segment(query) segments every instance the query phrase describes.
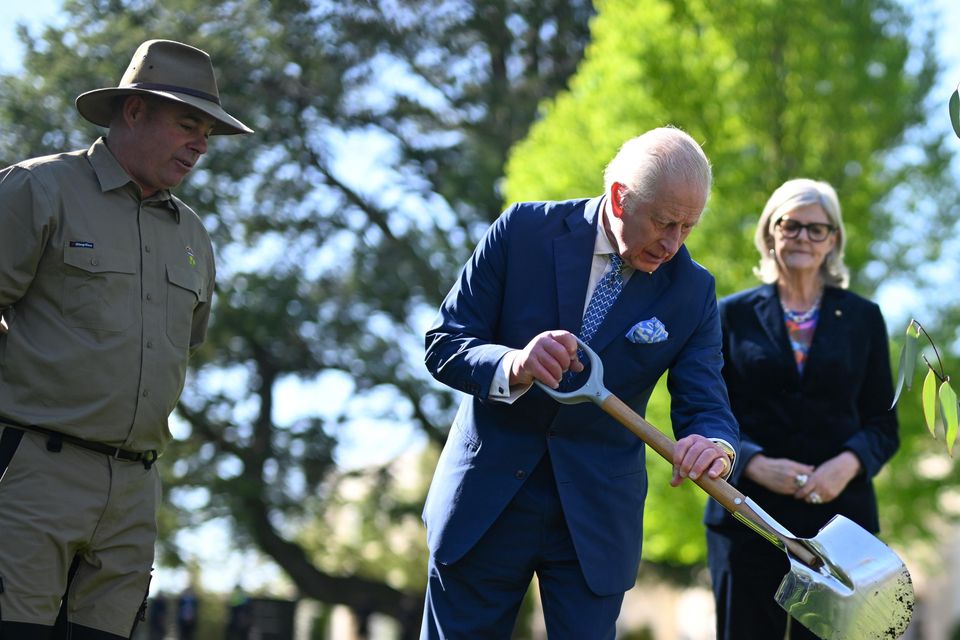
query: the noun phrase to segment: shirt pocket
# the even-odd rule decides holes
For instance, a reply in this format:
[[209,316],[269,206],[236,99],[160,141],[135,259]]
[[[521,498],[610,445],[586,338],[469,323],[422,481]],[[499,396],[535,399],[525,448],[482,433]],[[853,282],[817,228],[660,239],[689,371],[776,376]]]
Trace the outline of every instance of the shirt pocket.
[[194,311],[199,304],[207,299],[204,289],[202,274],[197,271],[174,265],[167,265],[166,270],[167,281],[166,318],[166,330],[168,338],[173,345],[180,348],[185,348],[189,346],[191,337]]
[[61,310],[65,323],[71,327],[113,332],[121,332],[130,327],[135,318],[134,303],[136,288],[136,264],[137,256],[118,249],[65,247],[63,255],[65,273],[61,304]]

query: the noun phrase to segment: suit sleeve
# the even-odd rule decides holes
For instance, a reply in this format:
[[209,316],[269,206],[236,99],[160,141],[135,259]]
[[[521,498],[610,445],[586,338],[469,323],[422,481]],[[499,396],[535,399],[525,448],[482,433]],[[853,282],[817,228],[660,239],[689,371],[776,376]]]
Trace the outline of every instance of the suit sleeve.
[[507,274],[507,248],[510,216],[517,209],[515,205],[500,216],[487,232],[460,273],[457,281],[446,297],[433,324],[425,336],[425,364],[430,373],[440,382],[471,395],[486,398],[498,364],[510,348],[495,343],[495,331],[501,315],[505,279]]
[[727,391],[721,372],[723,363],[720,322],[715,292],[714,279],[710,277],[701,306],[701,321],[669,369],[668,378],[668,388],[671,398],[671,418],[675,435],[677,439],[693,434],[726,440],[739,454],[740,444],[739,428],[730,408]]
[[893,395],[892,375],[890,365],[888,336],[882,314],[876,304],[870,302],[868,324],[870,335],[868,351],[865,355],[865,378],[859,392],[857,403],[862,428],[845,443],[845,447],[859,457],[868,478],[872,478],[899,448],[898,424],[895,411],[891,406]]
[[[722,335],[722,354],[723,360],[722,375],[729,394],[731,389],[736,387],[736,371],[732,363],[731,337],[734,333],[731,326],[731,303],[727,300],[719,302],[719,312]],[[740,480],[748,462],[755,456],[763,452],[763,447],[750,437],[748,433],[740,431],[740,446],[734,466],[728,481],[736,485]]]

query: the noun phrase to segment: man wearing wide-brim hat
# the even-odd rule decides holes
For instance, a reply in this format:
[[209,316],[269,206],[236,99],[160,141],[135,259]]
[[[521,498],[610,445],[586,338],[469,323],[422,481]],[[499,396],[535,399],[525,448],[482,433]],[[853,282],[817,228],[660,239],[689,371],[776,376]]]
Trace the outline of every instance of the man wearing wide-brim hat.
[[59,612],[64,613],[56,633],[77,640],[129,638],[143,610],[153,561],[160,483],[155,460],[170,438],[167,422],[182,389],[189,353],[204,341],[214,287],[215,267],[211,242],[196,212],[170,193],[206,153],[209,135],[252,133],[251,129],[223,110],[210,57],[204,51],[176,42],[154,39],[139,46],[118,86],[86,92],[76,99],[77,110],[89,121],[110,129],[88,149],[27,160],[0,170],[0,311],[5,327],[0,325],[0,572],[0,639],[49,638]]

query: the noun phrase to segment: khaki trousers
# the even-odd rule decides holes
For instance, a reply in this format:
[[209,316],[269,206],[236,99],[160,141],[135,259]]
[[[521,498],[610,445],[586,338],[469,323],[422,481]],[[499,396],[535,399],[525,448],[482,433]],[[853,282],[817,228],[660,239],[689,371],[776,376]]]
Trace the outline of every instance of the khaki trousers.
[[128,638],[149,585],[157,531],[156,516],[162,490],[156,465],[147,470],[142,463],[118,460],[64,442],[59,452],[47,451],[47,436],[9,427],[0,429],[0,615],[0,620],[52,626],[60,609],[70,566],[76,556],[79,566],[69,589],[66,607],[69,622]]

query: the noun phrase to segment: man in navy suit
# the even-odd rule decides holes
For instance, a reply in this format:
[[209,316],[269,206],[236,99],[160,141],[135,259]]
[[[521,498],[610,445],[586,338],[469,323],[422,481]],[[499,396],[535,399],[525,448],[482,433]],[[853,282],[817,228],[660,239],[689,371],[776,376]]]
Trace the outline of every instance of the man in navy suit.
[[[490,227],[443,303],[433,327],[426,334],[426,366],[439,381],[465,393],[436,469],[424,511],[430,554],[427,594],[421,638],[510,638],[524,594],[536,572],[549,636],[553,638],[612,639],[624,592],[634,585],[641,551],[644,498],[647,490],[644,444],[592,403],[561,406],[532,384],[535,379],[556,389],[569,374],[583,371],[574,334],[582,335],[603,360],[606,387],[642,415],[657,379],[667,370],[673,429],[677,438],[672,485],[705,473],[714,478],[728,475],[739,437],[721,375],[721,337],[713,277],[691,259],[683,243],[702,215],[712,181],[709,164],[698,143],[677,128],[659,128],[627,141],[606,169],[604,195],[591,199],[511,205]],[[610,305],[598,319],[592,298],[595,291]]]

